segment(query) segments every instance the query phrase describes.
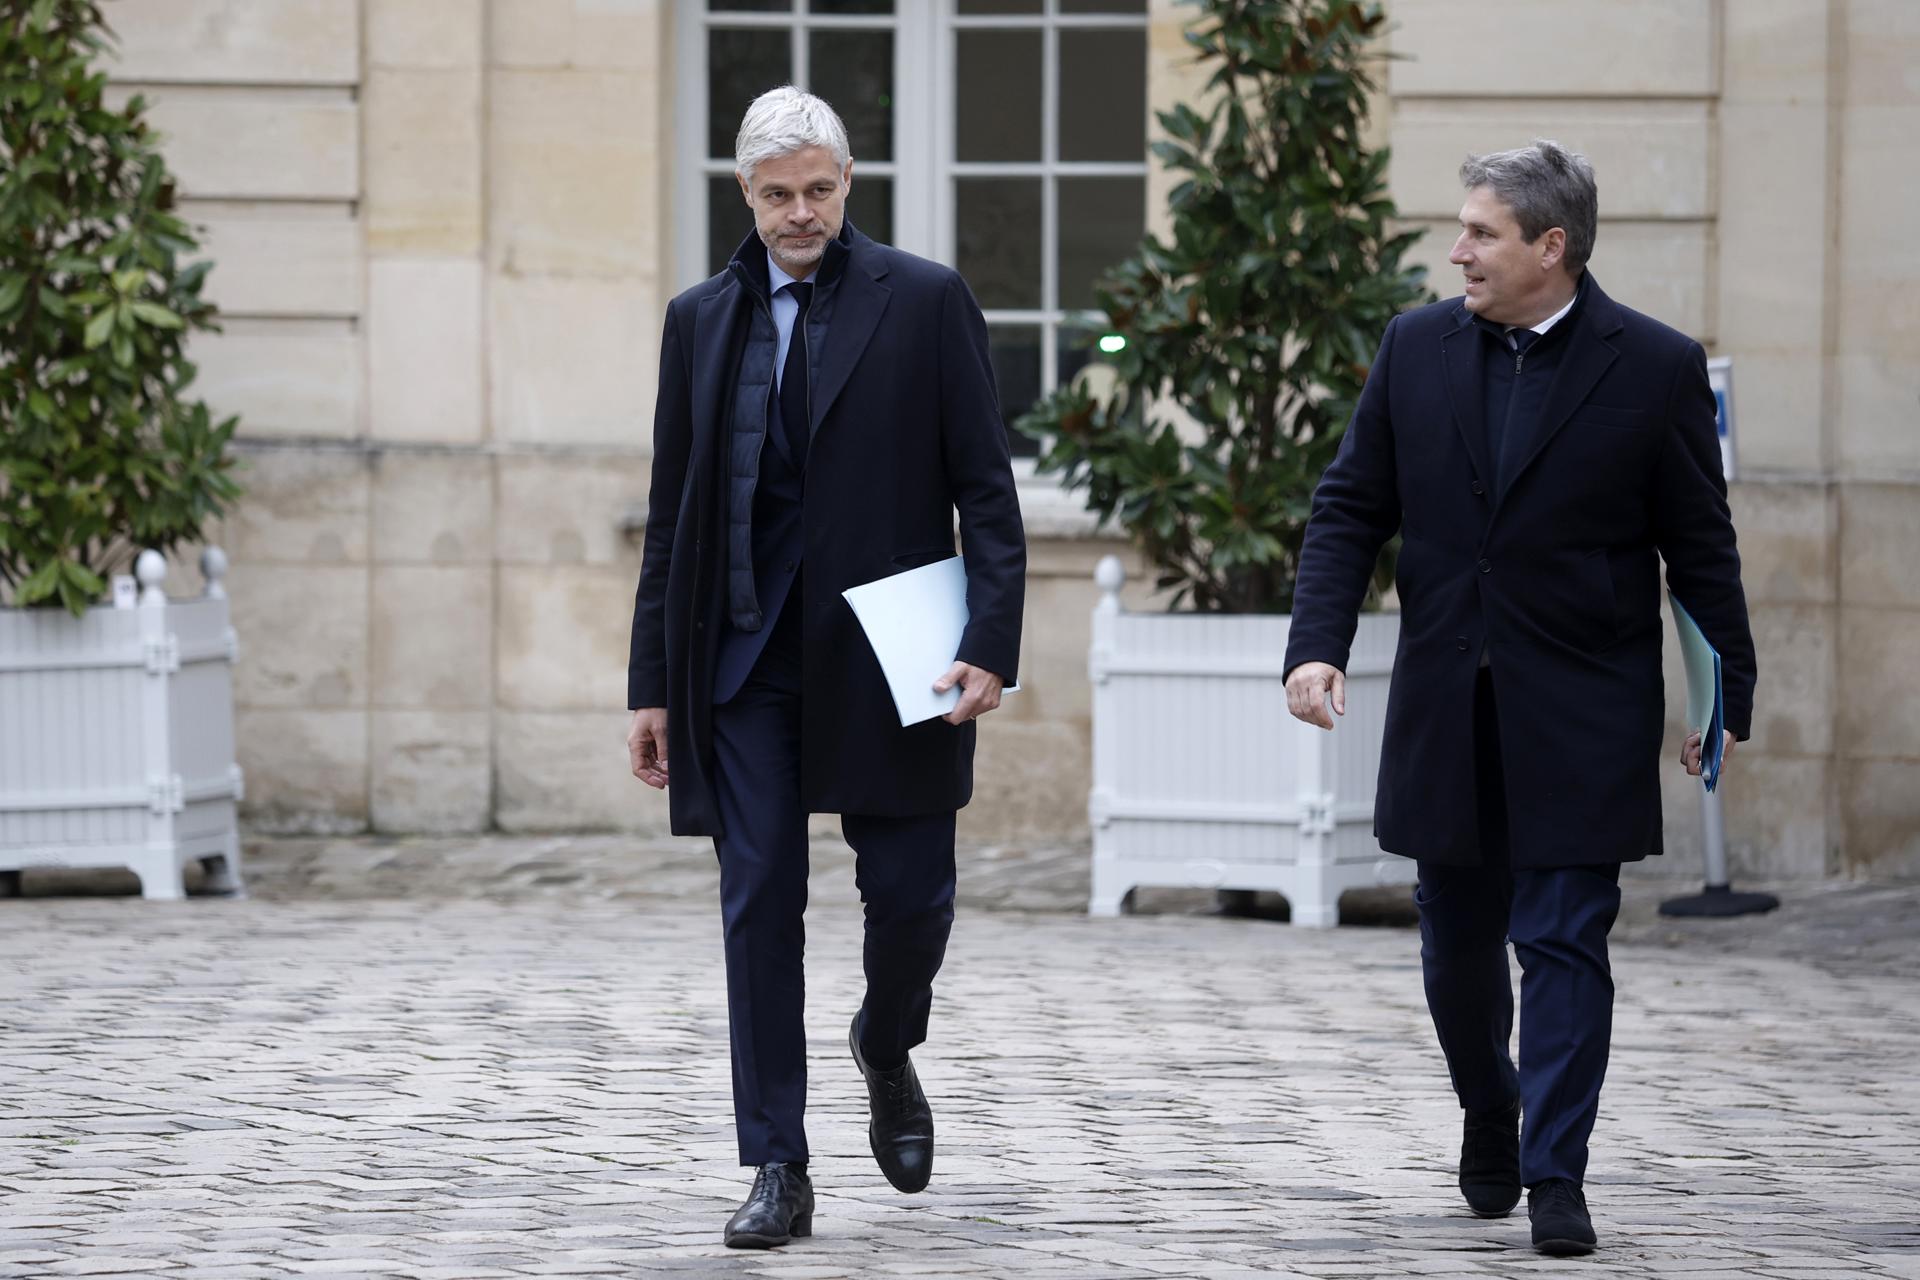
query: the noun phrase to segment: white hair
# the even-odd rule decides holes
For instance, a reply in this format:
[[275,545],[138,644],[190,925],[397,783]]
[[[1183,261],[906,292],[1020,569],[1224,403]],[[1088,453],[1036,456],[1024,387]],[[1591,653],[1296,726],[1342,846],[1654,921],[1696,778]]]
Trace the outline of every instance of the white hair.
[[747,109],[736,138],[736,169],[750,185],[755,168],[764,161],[816,146],[828,149],[837,167],[843,171],[851,155],[845,126],[827,101],[788,84],[759,95]]

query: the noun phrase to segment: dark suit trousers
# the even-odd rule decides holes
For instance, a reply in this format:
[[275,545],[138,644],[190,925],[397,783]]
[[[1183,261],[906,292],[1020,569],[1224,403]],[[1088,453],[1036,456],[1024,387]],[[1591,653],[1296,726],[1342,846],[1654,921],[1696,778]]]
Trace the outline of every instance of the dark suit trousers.
[[[797,585],[743,688],[714,711],[715,794],[726,834],[715,839],[720,869],[735,1114],[740,1161],[747,1166],[809,1159],[804,1124],[806,1081],[804,925],[808,875],[807,816],[800,799],[801,636]],[[926,1039],[934,978],[940,967],[953,920],[955,815],[950,812],[903,819],[843,814],[842,831],[856,854],[856,881],[865,909],[864,964],[867,988],[860,1014],[862,1052],[874,1066],[897,1064]],[[858,1084],[849,1061],[849,1084]]]
[[[1542,869],[1513,868],[1489,672],[1482,670],[1475,699],[1475,757],[1484,863],[1473,868],[1421,863],[1415,897],[1420,913],[1423,969],[1428,1003],[1457,1096],[1468,1111],[1493,1110],[1519,1099],[1523,1109],[1520,1174],[1528,1187],[1556,1176],[1582,1183],[1610,1047],[1613,989],[1606,940],[1619,908],[1618,864]],[[1518,1070],[1508,1054],[1514,1013],[1506,946],[1511,941],[1522,968]]]

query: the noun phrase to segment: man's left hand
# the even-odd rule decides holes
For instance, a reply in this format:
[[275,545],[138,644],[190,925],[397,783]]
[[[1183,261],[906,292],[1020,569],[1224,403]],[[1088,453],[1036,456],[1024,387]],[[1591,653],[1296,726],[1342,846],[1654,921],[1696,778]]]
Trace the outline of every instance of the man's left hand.
[[1004,681],[1000,676],[957,660],[945,675],[932,686],[935,691],[944,694],[958,685],[962,690],[959,702],[944,718],[947,722],[957,726],[995,709],[1000,705]]
[[[1702,771],[1701,756],[1701,734],[1696,731],[1689,733],[1683,745],[1681,761],[1689,776],[1700,776]],[[1724,741],[1722,764],[1730,760],[1735,751],[1736,739],[1732,731],[1724,731]]]

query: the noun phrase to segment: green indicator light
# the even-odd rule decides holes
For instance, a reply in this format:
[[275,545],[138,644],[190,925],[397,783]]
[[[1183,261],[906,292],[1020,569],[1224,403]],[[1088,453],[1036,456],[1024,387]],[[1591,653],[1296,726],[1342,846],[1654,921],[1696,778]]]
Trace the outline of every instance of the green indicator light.
[[1127,344],[1127,339],[1121,334],[1105,334],[1100,337],[1097,344],[1100,351],[1107,354],[1114,354],[1123,350]]

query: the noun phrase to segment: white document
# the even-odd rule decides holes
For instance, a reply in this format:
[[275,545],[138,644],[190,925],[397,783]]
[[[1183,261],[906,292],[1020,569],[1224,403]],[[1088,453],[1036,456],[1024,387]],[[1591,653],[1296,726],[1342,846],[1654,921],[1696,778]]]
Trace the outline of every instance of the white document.
[[931,686],[952,667],[969,617],[963,558],[955,556],[843,591],[869,641],[887,682],[903,727],[942,716],[956,707],[961,693],[957,687],[941,695]]

